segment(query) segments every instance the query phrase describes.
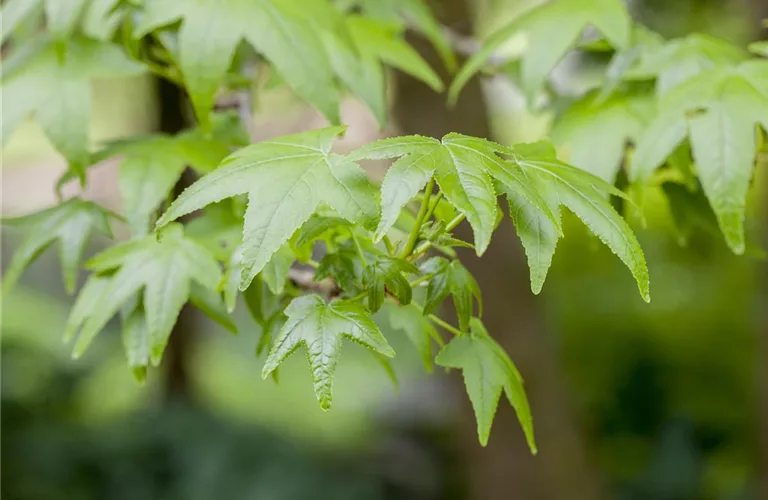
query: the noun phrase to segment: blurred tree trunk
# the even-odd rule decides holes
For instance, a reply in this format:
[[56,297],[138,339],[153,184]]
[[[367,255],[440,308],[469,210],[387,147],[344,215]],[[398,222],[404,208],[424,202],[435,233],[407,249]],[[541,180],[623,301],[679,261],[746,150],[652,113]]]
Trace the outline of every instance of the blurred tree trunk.
[[[543,324],[538,302],[530,290],[527,265],[510,221],[505,219],[494,237],[492,245],[481,260],[468,253],[462,256],[483,290],[485,306],[483,319],[489,330],[508,351],[524,376],[533,412],[540,455],[531,457],[513,410],[503,399],[496,417],[489,445],[485,449],[478,445],[474,417],[459,373],[453,373],[455,398],[463,402],[462,426],[458,438],[462,463],[470,498],[480,500],[595,500],[601,497],[599,475],[592,466],[567,396],[556,353]],[[475,80],[463,90],[461,97],[453,111],[446,108],[444,94],[436,94],[421,83],[403,74],[397,74],[396,99],[393,110],[395,124],[403,134],[421,134],[438,137],[450,131],[485,137],[490,136],[487,112],[479,82]],[[434,4],[443,23],[460,32],[470,31],[471,17],[465,0],[445,0]],[[421,40],[413,39],[414,44],[434,68],[442,65],[433,50]],[[468,227],[459,229],[471,238]]]
[[[164,371],[164,396],[166,403],[187,403],[191,401],[189,382],[189,364],[194,341],[194,325],[195,321],[194,312],[189,304],[185,304],[172,331],[165,353],[162,366]],[[186,128],[189,124],[185,114],[186,95],[182,88],[166,80],[157,78],[157,83],[159,114],[159,126],[160,132],[168,134],[175,134]],[[174,188],[174,195],[178,196],[183,190],[193,182],[191,172],[187,169]]]
[[[757,305],[758,311],[758,334],[757,367],[758,415],[758,438],[759,460],[758,478],[759,484],[757,488],[759,498],[768,498],[768,310],[766,306],[768,302],[768,264],[763,264],[763,286],[758,289]],[[754,29],[758,39],[768,40],[768,26],[762,24],[763,20],[768,18],[768,0],[750,0],[751,14],[750,18],[754,20]],[[768,185],[765,185],[762,192],[764,206],[761,215],[764,223],[763,248],[768,248]],[[762,170],[762,176],[764,183],[768,183],[768,153],[764,150],[758,158],[757,170]]]

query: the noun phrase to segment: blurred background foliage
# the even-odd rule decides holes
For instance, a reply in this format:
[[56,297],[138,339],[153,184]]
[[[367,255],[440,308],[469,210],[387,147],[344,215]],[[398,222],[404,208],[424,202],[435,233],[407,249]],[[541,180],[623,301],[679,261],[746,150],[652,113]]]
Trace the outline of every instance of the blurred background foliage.
[[[101,336],[85,358],[74,363],[59,338],[72,300],[62,290],[54,257],[45,252],[2,306],[2,496],[8,500],[57,499],[353,499],[478,499],[472,460],[509,437],[497,430],[487,450],[466,451],[477,442],[456,440],[456,428],[467,425],[449,381],[437,373],[428,377],[402,335],[381,321],[396,350],[397,385],[357,346],[348,345],[336,379],[334,410],[325,414],[315,402],[303,359],[295,355],[280,371],[279,382],[260,380],[261,361],[254,353],[261,332],[240,305],[235,316],[241,335],[233,337],[200,316],[193,316],[183,396],[169,390],[168,373],[157,370],[143,387],[136,384],[123,361],[118,330]],[[696,229],[683,247],[666,205],[649,194],[644,224],[634,219],[652,274],[653,302],[644,305],[618,260],[574,224],[567,228],[544,292],[534,301],[542,319],[538,324],[562,380],[562,394],[603,498],[638,500],[755,500],[768,497],[768,453],[759,437],[768,425],[764,345],[768,321],[765,261],[731,255],[719,235]],[[630,2],[636,17],[668,37],[702,30],[742,44],[757,38],[762,0],[646,0]],[[3,153],[3,216],[40,209],[53,201],[52,181],[64,165],[31,122],[16,134]],[[156,129],[158,103],[151,77],[141,77],[107,84],[97,82],[93,136],[97,141]],[[483,86],[493,135],[504,142],[531,140],[545,133],[550,117],[522,108],[520,97],[501,80],[493,78]],[[255,122],[264,135],[277,135],[319,120],[278,87],[261,96]],[[487,33],[519,12],[530,0],[476,0],[470,3],[472,18],[460,19],[457,28]],[[766,241],[765,174],[756,179],[749,220],[752,242]],[[576,496],[541,495],[545,489],[516,484],[503,473],[494,476],[501,498],[559,500]],[[89,195],[111,206],[120,205],[113,182],[115,166],[106,165],[93,176]],[[580,57],[564,61],[561,78],[577,87],[595,61]],[[344,113],[352,134],[366,126],[373,138],[377,132],[370,118],[352,104]],[[536,459],[541,467],[568,467],[570,448],[564,446]],[[500,471],[516,469],[525,450],[517,436],[518,455],[499,455]],[[3,265],[22,235],[3,229]],[[512,335],[521,319],[506,312]],[[434,2],[438,16],[454,2]],[[532,398],[535,420],[541,416],[535,394]],[[545,471],[531,481],[545,481],[552,475]],[[538,375],[520,368],[528,381]],[[526,354],[509,350],[515,361]]]

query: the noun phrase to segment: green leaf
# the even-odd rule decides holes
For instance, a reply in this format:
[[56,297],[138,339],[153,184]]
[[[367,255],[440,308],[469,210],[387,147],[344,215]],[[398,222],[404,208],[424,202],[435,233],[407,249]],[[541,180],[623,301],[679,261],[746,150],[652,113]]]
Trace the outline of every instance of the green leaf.
[[382,186],[382,216],[374,241],[381,239],[396,221],[402,209],[409,200],[415,197],[433,175],[445,197],[457,210],[466,216],[474,232],[476,253],[481,256],[486,250],[500,214],[493,181],[497,181],[509,189],[521,193],[537,206],[559,227],[559,223],[545,202],[531,186],[529,181],[516,165],[504,161],[499,155],[512,153],[509,149],[490,141],[454,133],[449,133],[440,141],[420,136],[409,136],[375,141],[351,153],[348,158],[354,160],[365,158],[374,159],[401,157],[391,167],[385,176]]
[[[638,284],[639,290],[644,300],[650,301],[648,271],[642,250],[635,236],[623,218],[616,212],[605,195],[610,194],[626,196],[605,181],[584,171],[556,160],[551,143],[544,141],[531,145],[517,145],[513,150],[515,154],[513,161],[525,171],[534,175],[556,192],[560,204],[565,206],[582,220],[588,228],[622,260],[632,273]],[[554,245],[551,239],[540,249],[545,252],[533,267],[532,284],[533,290],[539,288],[551,258],[547,257]],[[554,200],[554,194],[546,195]]]
[[335,252],[326,254],[321,260],[318,267],[315,272],[315,282],[329,277],[333,277],[340,288],[349,295],[357,295],[361,290],[362,277],[364,271],[363,266],[356,251],[350,247],[344,247]]
[[286,243],[276,252],[266,264],[261,272],[262,277],[272,293],[276,295],[280,295],[284,292],[285,283],[288,277],[290,269],[296,259],[289,243]]
[[65,40],[70,37],[88,0],[45,0],[45,12],[47,20],[47,26],[54,40],[62,44],[62,49]]
[[81,332],[72,355],[79,357],[95,337],[126,302],[143,290],[143,303],[145,307],[150,349],[150,361],[155,365],[159,364],[173,326],[182,307],[189,298],[192,281],[214,292],[221,281],[221,272],[218,264],[206,249],[184,235],[181,225],[175,224],[165,229],[158,235],[151,235],[110,248],[88,261],[85,266],[99,274],[114,272],[106,289],[96,300],[90,301],[87,313],[70,319],[70,327]]
[[150,136],[140,140],[113,144],[97,155],[101,158],[108,158],[115,155],[125,155],[118,174],[118,183],[127,220],[134,235],[143,236],[149,229],[150,221],[163,201],[166,200],[186,167],[190,166],[200,173],[207,173],[214,169],[229,152],[227,144],[211,137],[204,137],[197,129],[174,136]]
[[150,338],[147,326],[146,315],[143,308],[137,308],[129,314],[123,319],[122,330],[122,341],[128,364],[138,382],[143,382],[146,378],[146,373],[150,357]]
[[243,38],[265,57],[291,88],[300,96],[315,107],[333,123],[339,123],[339,96],[333,82],[333,74],[321,41],[306,21],[287,12],[268,0],[179,0],[174,2],[150,2],[136,29],[136,36],[142,36],[157,28],[183,18],[178,40],[179,52],[179,65],[199,119],[206,127],[209,112],[213,108],[215,95],[230,65],[237,45]]
[[158,227],[209,204],[233,196],[248,193],[249,201],[245,216],[243,239],[243,265],[239,289],[244,290],[273,255],[315,211],[321,203],[326,202],[342,217],[351,222],[369,224],[375,219],[377,207],[374,192],[366,175],[357,165],[342,157],[329,152],[333,139],[344,130],[340,127],[331,127],[265,141],[242,149],[223,161],[222,166],[197,181],[180,195],[158,222]]
[[378,311],[382,306],[385,295],[385,288],[403,305],[408,305],[412,298],[412,289],[404,274],[418,274],[419,270],[415,265],[405,260],[397,258],[381,257],[366,268],[363,275],[363,285],[368,288],[368,309],[372,312]]
[[21,122],[33,113],[56,149],[66,157],[72,167],[82,178],[85,167],[89,164],[88,135],[91,113],[91,89],[90,80],[94,78],[121,77],[137,74],[144,70],[141,66],[129,60],[118,46],[77,37],[68,40],[66,46],[66,59],[60,63],[53,45],[49,43],[17,69],[3,79],[0,88],[3,97],[2,118],[2,138],[3,144]]
[[237,334],[238,330],[236,325],[231,318],[222,297],[221,293],[202,286],[194,281],[191,286],[189,298],[190,302],[207,316],[232,334]]
[[459,71],[449,90],[449,102],[455,103],[461,90],[475,73],[479,72],[497,50],[515,36],[522,33],[526,38],[526,49],[521,62],[522,89],[531,102],[543,85],[548,75],[565,55],[567,51],[575,46],[581,33],[590,25],[596,27],[615,47],[624,48],[630,44],[631,20],[622,0],[552,0],[530,10],[493,34]]
[[364,308],[358,304],[339,301],[327,304],[318,295],[308,295],[294,299],[284,312],[288,319],[275,340],[262,372],[264,379],[272,372],[291,354],[302,345],[306,348],[316,396],[322,408],[327,410],[331,407],[333,376],[339,356],[343,336],[385,356],[392,357],[395,353]]
[[[506,193],[509,206],[510,214],[522,243],[527,257],[531,278],[531,287],[534,294],[540,293],[553,257],[560,234],[557,227],[539,210],[524,197],[517,193],[511,191]],[[531,175],[539,193],[546,199],[552,210],[559,218],[559,209],[560,201],[556,189],[548,183],[542,181],[539,176]]]
[[449,261],[442,257],[433,257],[421,264],[420,271],[425,274],[432,275],[428,283],[423,314],[427,315],[433,313],[436,309],[448,295],[452,295],[461,330],[466,331],[473,313],[473,298],[478,301],[478,316],[482,316],[482,297],[479,287],[471,273],[457,260]]
[[677,86],[704,72],[720,67],[734,66],[746,60],[748,56],[742,49],[727,42],[708,35],[694,33],[682,38],[674,39],[662,44],[654,44],[645,46],[639,57],[638,63],[625,74],[626,79],[649,79],[656,78],[656,87],[659,95],[663,95]]
[[478,316],[482,316],[482,302],[481,293],[478,285],[471,273],[457,260],[453,260],[450,265],[450,275],[449,286],[458,318],[461,331],[465,331],[469,328],[470,320],[473,314],[473,299],[476,299],[478,303]]
[[363,12],[368,16],[392,22],[402,21],[410,28],[420,33],[430,41],[450,72],[456,71],[457,62],[449,41],[443,29],[426,4],[423,0],[363,0],[358,3],[362,4]]
[[402,37],[402,28],[398,26],[380,22],[366,17],[358,16],[350,18],[349,27],[353,37],[361,52],[377,58],[382,62],[394,67],[422,81],[436,91],[442,91],[443,84],[439,77],[434,71],[408,43]]
[[688,133],[699,179],[717,217],[721,229],[730,248],[737,254],[743,253],[745,248],[743,223],[747,192],[754,168],[756,151],[755,128],[759,123],[768,128],[768,65],[768,61],[752,60],[735,67],[721,67],[701,74],[676,87],[662,97],[659,103],[660,114],[651,124],[639,143],[630,169],[630,178],[634,181],[644,181],[669,156]]
[[636,143],[654,112],[654,103],[650,95],[631,91],[612,94],[609,98],[601,100],[599,92],[591,92],[571,106],[557,122],[551,133],[553,139],[564,160],[613,184],[623,159],[627,142]]
[[120,9],[120,0],[90,0],[87,5],[83,16],[82,25],[83,32],[89,37],[104,41],[108,41],[112,38],[126,13],[127,9]]
[[0,19],[3,19],[0,23],[0,43],[4,43],[18,26],[31,16],[40,6],[43,0],[6,0],[0,9]]
[[504,351],[488,334],[482,324],[476,317],[471,320],[471,333],[456,337],[439,352],[435,361],[438,365],[462,370],[467,391],[476,416],[479,441],[483,447],[487,444],[497,406],[503,390],[511,404],[515,409],[532,453],[536,453],[531,413],[520,374]]
[[768,57],[768,41],[760,41],[749,44],[748,49],[751,52],[759,56]]
[[301,247],[313,241],[322,237],[331,231],[338,228],[349,228],[352,224],[345,219],[338,217],[316,215],[311,216],[307,222],[303,224],[299,231],[295,244],[297,247]]
[[433,366],[432,340],[437,338],[442,345],[442,341],[436,329],[432,324],[415,305],[399,306],[391,302],[385,302],[386,310],[391,327],[404,333],[416,348],[427,372],[432,372]]
[[16,249],[3,278],[3,296],[12,289],[25,269],[49,246],[57,239],[59,242],[59,249],[63,278],[67,292],[71,294],[75,291],[79,266],[89,238],[94,229],[103,234],[111,237],[111,230],[109,226],[109,213],[93,202],[76,199],[71,199],[56,206],[33,215],[16,219],[4,219],[2,224],[15,224],[28,227],[28,233]]

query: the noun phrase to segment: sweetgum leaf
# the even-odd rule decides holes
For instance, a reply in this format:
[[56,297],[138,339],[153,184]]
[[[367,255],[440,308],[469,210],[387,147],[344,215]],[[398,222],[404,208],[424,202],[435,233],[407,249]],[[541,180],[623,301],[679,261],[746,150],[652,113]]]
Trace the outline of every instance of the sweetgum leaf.
[[72,355],[79,358],[95,337],[126,302],[130,301],[143,289],[143,303],[145,308],[150,349],[150,361],[155,365],[159,364],[173,326],[182,307],[189,297],[192,281],[214,292],[221,281],[221,273],[218,263],[205,248],[185,236],[181,225],[175,224],[165,229],[158,235],[151,235],[110,248],[89,260],[86,266],[101,275],[111,274],[108,284],[101,294],[82,307],[88,312],[75,314],[78,308],[74,308],[67,327],[68,332],[80,332]]
[[473,299],[478,301],[478,316],[482,316],[482,298],[480,289],[471,273],[457,260],[450,261],[442,257],[433,257],[424,262],[420,269],[422,273],[432,275],[428,283],[423,311],[424,315],[432,313],[448,295],[452,295],[461,330],[466,332],[470,319],[473,315],[474,305]]
[[719,67],[734,66],[746,60],[749,55],[740,48],[720,39],[704,34],[693,33],[682,38],[670,40],[665,43],[648,45],[639,54],[637,64],[628,70],[624,76],[628,79],[656,79],[657,94],[662,95],[671,90],[678,85],[702,73]]
[[182,18],[178,41],[179,63],[197,115],[203,125],[207,125],[209,112],[213,107],[215,94],[223,80],[238,45],[243,38],[263,55],[296,93],[315,107],[333,123],[339,123],[339,96],[333,81],[333,74],[321,41],[305,20],[293,15],[269,0],[179,0],[148,2],[144,14],[136,26],[135,35],[139,37]]
[[222,166],[197,181],[177,198],[157,223],[158,227],[209,204],[233,196],[248,193],[249,201],[245,216],[243,236],[242,270],[239,287],[242,291],[261,270],[271,257],[315,211],[321,203],[327,203],[342,217],[353,223],[369,224],[375,220],[377,207],[374,192],[366,175],[357,165],[343,157],[329,153],[333,141],[344,129],[340,127],[331,127],[265,141],[242,149],[225,159]]
[[486,250],[500,213],[493,183],[494,179],[529,198],[557,224],[554,216],[539,195],[528,186],[528,181],[516,165],[504,161],[497,153],[510,153],[507,148],[486,140],[452,133],[443,137],[442,141],[420,136],[410,136],[375,141],[351,153],[347,158],[357,160],[365,158],[376,159],[399,157],[387,173],[381,188],[382,216],[376,232],[375,241],[381,239],[396,221],[404,205],[418,193],[433,175],[447,200],[460,212],[466,216],[474,232],[476,253],[481,256]]
[[[531,287],[534,294],[540,293],[553,257],[560,234],[552,222],[524,198],[517,193],[507,192],[507,199],[509,204],[510,216],[513,221],[524,248],[527,258],[531,276]],[[538,191],[549,203],[552,211],[559,215],[559,198],[555,188],[540,179],[536,174],[530,176],[537,187]]]
[[327,304],[318,295],[307,295],[293,300],[284,312],[288,319],[275,340],[262,372],[262,376],[266,378],[291,354],[302,345],[306,348],[316,396],[322,408],[327,410],[331,407],[333,376],[340,353],[342,338],[347,338],[387,357],[392,357],[395,353],[365,309],[358,304],[339,301]]
[[744,253],[745,244],[743,223],[747,193],[754,168],[756,152],[755,129],[757,125],[768,126],[768,61],[752,60],[735,67],[719,67],[699,75],[678,86],[663,96],[658,105],[659,113],[649,126],[640,141],[630,169],[630,180],[643,182],[671,155],[688,134],[699,180],[716,215],[722,232],[730,248],[737,254]]
[[410,28],[420,33],[430,41],[439,54],[445,65],[451,72],[455,71],[457,64],[456,58],[445,33],[438,21],[434,16],[430,9],[423,0],[389,0],[385,1],[375,0],[359,0],[362,10],[368,16],[392,22],[401,21]]
[[28,227],[28,234],[17,248],[3,277],[3,295],[12,289],[25,269],[48,247],[58,239],[62,272],[66,289],[71,295],[75,290],[79,266],[88,240],[94,229],[103,234],[111,237],[111,230],[109,224],[109,213],[95,203],[75,198],[33,215],[16,219],[4,219],[2,224],[10,224]]
[[432,343],[433,339],[438,340],[442,345],[442,341],[436,329],[417,307],[412,304],[407,306],[397,305],[388,300],[382,310],[388,312],[388,319],[392,328],[402,331],[415,346],[424,365],[427,372],[431,372],[433,368],[433,362]]
[[148,232],[151,220],[160,205],[167,197],[187,166],[191,166],[199,172],[210,172],[228,153],[228,147],[223,143],[204,138],[200,134],[187,132],[174,137],[162,136],[153,136],[141,141],[123,145],[119,144],[101,155],[106,156],[117,154],[126,155],[119,168],[118,183],[124,206],[126,218],[134,235],[143,236]]
[[479,441],[483,447],[487,444],[497,406],[503,390],[511,404],[515,409],[532,453],[536,453],[531,413],[520,375],[512,362],[501,347],[490,337],[481,322],[476,317],[471,320],[471,332],[455,338],[439,352],[435,360],[438,365],[450,368],[457,368],[462,370],[467,391],[476,416]]
[[2,18],[0,25],[0,43],[4,43],[8,39],[15,29],[39,8],[42,4],[42,0],[6,0],[0,8],[0,18]]
[[521,77],[523,90],[530,100],[538,93],[549,74],[569,50],[575,46],[581,33],[590,25],[596,27],[613,46],[623,49],[630,44],[631,20],[622,0],[551,0],[532,9],[491,35],[478,51],[474,53],[460,70],[449,90],[449,101],[455,103],[461,90],[475,73],[479,72],[495,51],[513,37],[521,33],[526,34],[527,48],[521,60]]
[[599,92],[591,92],[571,106],[557,122],[551,133],[553,141],[563,153],[562,158],[570,163],[607,181],[613,183],[623,160],[627,142],[637,142],[644,128],[654,114],[654,101],[647,93],[629,92],[615,93],[608,98],[601,101]]
[[37,52],[11,73],[6,72],[0,84],[0,91],[3,97],[2,118],[2,142],[6,140],[24,119],[33,113],[56,149],[66,157],[72,169],[82,177],[89,162],[88,134],[91,112],[91,79],[122,77],[138,74],[143,71],[142,66],[128,59],[118,46],[74,36],[66,41],[66,56],[61,63],[52,42],[47,43]]
[[368,309],[372,312],[378,311],[382,306],[385,295],[385,287],[403,305],[408,305],[412,298],[412,290],[405,274],[418,274],[419,270],[415,265],[405,260],[397,258],[381,257],[366,268],[363,275],[363,285],[369,289],[368,300]]
[[[630,270],[637,282],[643,300],[650,301],[648,271],[643,252],[635,236],[625,221],[615,210],[605,194],[625,195],[614,187],[596,176],[557,160],[552,144],[545,140],[538,143],[517,145],[513,150],[513,162],[520,166],[527,174],[531,174],[539,182],[545,183],[552,192],[541,190],[554,206],[555,199],[579,217],[591,231],[618,256]],[[551,260],[551,255],[556,240],[552,241],[553,236],[545,233],[547,226],[534,226],[535,232],[528,234],[529,229],[524,223],[522,226],[529,248],[525,248],[528,254],[542,252],[533,262],[532,286],[534,290],[540,289],[541,283]],[[531,246],[532,238],[542,237],[542,246],[537,250]],[[510,200],[516,208],[520,204],[513,197]]]

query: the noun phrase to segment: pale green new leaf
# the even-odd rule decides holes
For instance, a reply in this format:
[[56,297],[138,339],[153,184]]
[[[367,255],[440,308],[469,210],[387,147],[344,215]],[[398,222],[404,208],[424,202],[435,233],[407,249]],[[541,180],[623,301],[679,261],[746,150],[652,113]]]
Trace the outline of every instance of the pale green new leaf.
[[428,282],[423,314],[427,315],[435,311],[436,309],[448,295],[452,295],[455,309],[458,317],[461,331],[466,331],[474,311],[474,299],[478,304],[478,316],[482,316],[482,296],[479,286],[469,271],[457,260],[449,261],[442,257],[432,257],[423,263],[420,268],[421,272],[431,276]]
[[76,199],[72,199],[39,213],[17,219],[4,219],[2,224],[11,224],[26,227],[28,233],[16,249],[10,263],[3,276],[3,295],[12,289],[25,269],[48,247],[58,239],[61,265],[66,290],[71,294],[75,291],[79,266],[89,238],[94,229],[107,236],[111,236],[111,230],[109,226],[109,213],[93,202]]
[[535,7],[493,34],[460,70],[449,90],[449,101],[455,103],[461,90],[475,73],[480,71],[494,53],[513,37],[521,34],[525,35],[526,49],[521,62],[521,77],[523,90],[530,100],[538,93],[550,73],[565,55],[567,51],[575,46],[582,32],[589,26],[595,26],[616,48],[625,48],[630,44],[631,20],[622,0],[551,0]]
[[280,295],[283,293],[290,269],[296,259],[289,243],[286,243],[276,252],[265,265],[261,272],[261,276],[273,294]]
[[81,15],[88,0],[45,0],[45,12],[47,20],[47,27],[53,38],[63,46],[64,41],[71,36],[77,22]]
[[85,168],[89,163],[88,139],[91,111],[91,78],[124,77],[139,73],[144,70],[140,65],[129,60],[119,47],[111,44],[76,37],[67,40],[65,61],[60,62],[53,45],[49,43],[21,66],[1,81],[0,88],[3,97],[2,118],[2,139],[4,143],[22,121],[33,113],[56,149],[66,157],[72,168],[82,176]]
[[284,311],[288,319],[275,340],[262,372],[264,378],[274,371],[286,358],[302,345],[306,350],[316,396],[322,408],[327,410],[331,407],[333,376],[340,353],[342,338],[346,338],[387,357],[392,357],[395,353],[365,309],[358,304],[339,301],[328,304],[318,295],[307,295],[293,300]]
[[679,85],[702,73],[719,67],[734,66],[746,60],[749,55],[740,48],[727,42],[708,35],[694,33],[682,38],[674,39],[662,44],[656,44],[644,47],[639,56],[638,63],[623,75],[628,79],[648,79],[655,78],[657,91],[661,96]]
[[636,143],[655,111],[653,98],[645,93],[628,91],[615,93],[601,101],[599,92],[591,92],[571,106],[557,122],[551,133],[552,139],[557,146],[562,159],[613,184],[623,159],[627,142]]
[[721,229],[729,246],[737,254],[743,253],[745,247],[743,223],[747,192],[754,168],[756,151],[755,132],[756,125],[768,126],[768,61],[752,60],[735,67],[720,67],[701,74],[676,87],[662,97],[658,105],[660,112],[640,140],[631,166],[630,177],[633,181],[646,181],[688,134],[699,179],[717,217]]
[[427,372],[431,372],[433,367],[432,340],[436,340],[441,346],[443,342],[436,329],[432,324],[422,313],[416,306],[412,304],[407,306],[397,305],[391,302],[385,302],[385,309],[388,314],[388,319],[391,327],[404,333],[416,348]]
[[537,450],[534,439],[533,424],[529,405],[524,391],[522,379],[511,361],[504,351],[488,334],[479,319],[473,318],[471,322],[471,333],[456,337],[438,353],[435,362],[441,366],[462,369],[466,388],[476,416],[479,441],[483,447],[487,444],[497,406],[503,390],[511,404],[515,409],[531,450],[535,454]]
[[[649,301],[649,279],[647,267],[642,250],[634,234],[624,220],[614,209],[607,198],[607,194],[626,196],[611,185],[595,176],[577,168],[558,161],[551,143],[544,141],[539,143],[518,145],[513,148],[514,156],[512,161],[521,167],[525,172],[535,175],[538,181],[546,184],[555,192],[543,191],[552,203],[556,192],[557,200],[580,218],[590,230],[594,234],[616,254],[629,269],[637,282],[640,293],[644,300]],[[541,225],[530,237],[542,237],[545,242],[540,250],[543,254],[538,260],[534,260],[532,283],[534,291],[540,286],[549,263],[554,242],[551,235],[540,231],[550,229]]]
[[412,289],[406,277],[407,274],[418,274],[419,270],[414,264],[403,259],[383,257],[378,259],[366,268],[363,275],[363,285],[369,289],[368,300],[368,309],[372,312],[378,311],[383,303],[386,289],[403,305],[408,305],[412,298]]
[[768,58],[768,41],[760,41],[751,43],[748,47],[749,51],[757,55]]
[[42,0],[6,0],[0,8],[0,43],[4,43],[18,26],[33,14],[42,4]]
[[192,281],[214,292],[221,281],[221,273],[218,263],[205,248],[185,236],[181,225],[175,224],[160,232],[110,248],[91,259],[85,266],[98,274],[112,273],[107,286],[95,300],[89,301],[87,313],[73,314],[67,328],[68,332],[80,332],[72,355],[79,358],[95,337],[126,302],[131,301],[143,289],[143,302],[146,314],[148,340],[150,348],[150,361],[155,365],[159,364],[173,326],[182,307],[188,301]]
[[344,129],[340,127],[331,127],[265,141],[242,149],[225,159],[221,166],[186,189],[174,202],[158,222],[158,228],[186,214],[223,199],[247,193],[249,197],[243,233],[243,265],[239,289],[244,290],[273,255],[315,211],[321,203],[327,203],[342,217],[350,222],[368,225],[375,220],[377,208],[375,193],[365,173],[354,163],[329,151],[334,140]]
[[339,123],[339,96],[333,81],[333,74],[321,41],[306,21],[287,12],[269,0],[158,0],[149,3],[135,30],[136,36],[142,36],[157,28],[167,25],[178,19],[183,19],[178,38],[179,64],[198,117],[203,125],[207,127],[209,111],[213,108],[215,95],[230,65],[237,45],[243,38],[263,55],[296,93],[319,110],[333,123]]

